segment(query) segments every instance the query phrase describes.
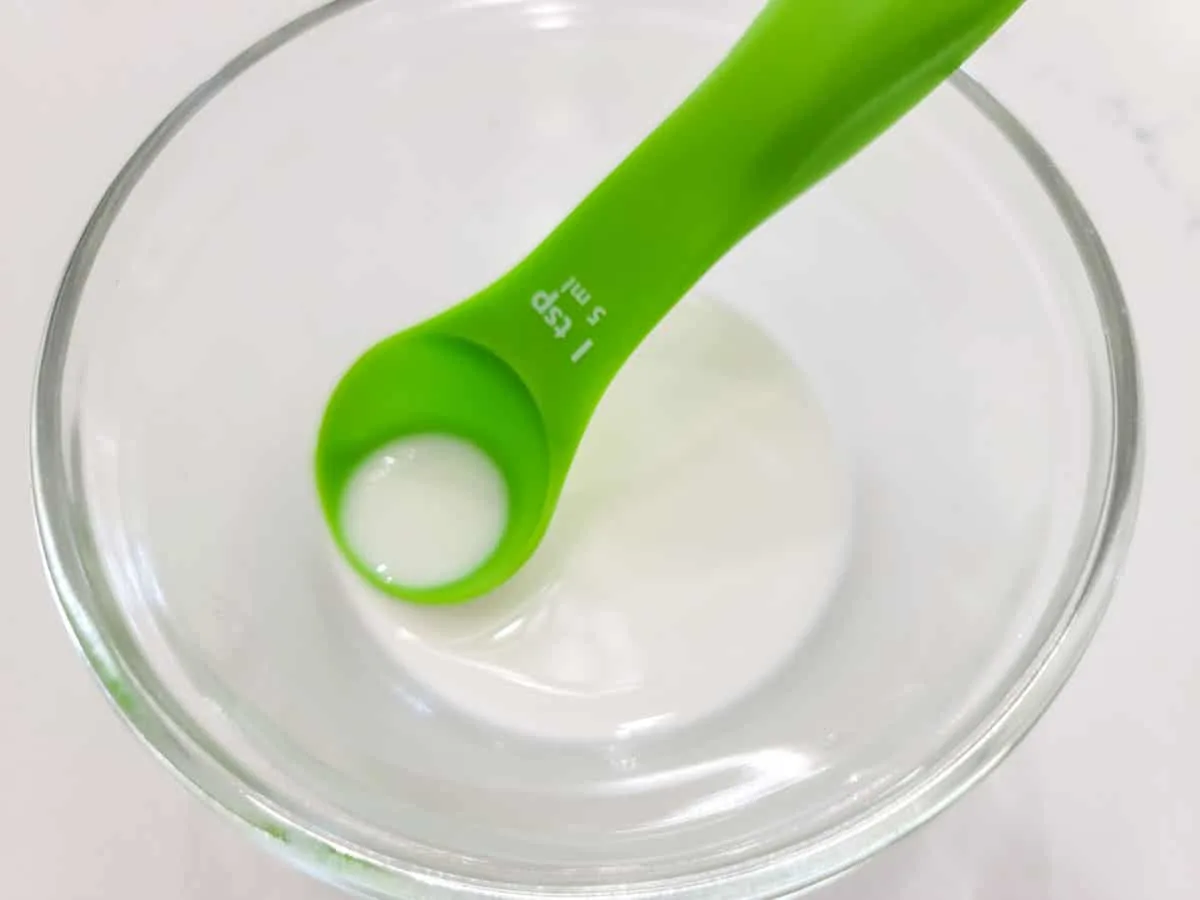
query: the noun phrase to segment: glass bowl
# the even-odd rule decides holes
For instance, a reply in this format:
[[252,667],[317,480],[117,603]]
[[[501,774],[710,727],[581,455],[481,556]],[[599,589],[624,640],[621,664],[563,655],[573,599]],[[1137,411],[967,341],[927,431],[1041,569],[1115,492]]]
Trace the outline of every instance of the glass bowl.
[[[182,102],[136,152],[100,203],[70,262],[48,328],[36,392],[34,468],[38,519],[49,573],[71,632],[124,718],[183,780],[294,862],[328,880],[376,897],[772,897],[816,886],[925,822],[990,770],[1034,724],[1073,669],[1103,614],[1130,533],[1139,474],[1139,387],[1134,345],[1117,281],[1089,219],[1044,151],[979,85],[959,75],[873,146],[763,227],[715,268],[679,310],[720,307],[807,379],[845,463],[853,527],[834,591],[770,678],[732,693],[719,711],[669,728],[625,729],[576,740],[537,738],[472,715],[380,653],[347,609],[314,496],[310,461],[320,409],[339,373],[370,343],[471,293],[524,254],[713,66],[757,11],[751,0],[521,2],[517,0],[331,2],[253,46]],[[723,548],[671,556],[664,536],[652,590],[710,583]],[[658,460],[626,493],[651,491],[671,461]],[[691,396],[688,416],[717,415],[720,403]],[[746,353],[729,365],[750,379],[760,354]],[[761,586],[725,579],[724,602]],[[734,485],[739,473],[725,469],[710,479]]]

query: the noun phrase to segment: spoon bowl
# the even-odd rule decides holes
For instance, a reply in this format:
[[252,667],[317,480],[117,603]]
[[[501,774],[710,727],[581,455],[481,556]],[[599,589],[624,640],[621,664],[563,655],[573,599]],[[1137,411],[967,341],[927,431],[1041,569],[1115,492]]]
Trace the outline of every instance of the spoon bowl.
[[[552,474],[565,468],[555,464],[542,415],[531,393],[514,370],[482,345],[445,333],[429,323],[386,339],[360,358],[338,385],[327,408],[319,440],[316,464],[318,490],[327,520],[343,555],[360,575],[414,601],[437,603],[478,595],[498,587],[513,573],[513,561],[526,559],[546,529],[563,481]],[[375,451],[393,440],[429,434],[456,437],[482,450],[500,468],[508,493],[507,524],[497,547],[479,567],[453,583],[422,588],[398,582],[364,561],[346,540],[342,521],[342,499],[354,474]]]

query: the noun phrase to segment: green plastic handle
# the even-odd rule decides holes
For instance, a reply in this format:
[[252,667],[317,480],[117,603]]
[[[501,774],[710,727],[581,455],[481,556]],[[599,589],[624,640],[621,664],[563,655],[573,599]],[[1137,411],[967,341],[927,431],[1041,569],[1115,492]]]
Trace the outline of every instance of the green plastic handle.
[[[772,0],[722,64],[532,254],[494,284],[444,314],[382,341],[362,356],[337,386],[326,410],[317,447],[316,476],[324,513],[341,552],[361,576],[395,597],[434,605],[465,601],[500,586],[529,560],[549,524],[580,440],[606,388],[628,357],[705,272],[753,229],[876,137],[948,76],[1020,5],[1020,0]],[[492,557],[454,584],[416,589],[392,583],[354,555],[338,519],[343,494],[357,465],[390,440],[423,432],[441,432],[468,440],[489,454],[504,474],[509,494],[508,527]]]
[[612,378],[659,321],[722,256],[764,221],[875,138],[953,72],[1020,4],[1021,0],[773,0],[712,75],[621,164],[526,260],[481,296],[448,314],[442,326],[490,349],[516,369],[537,400],[554,444],[576,442]]

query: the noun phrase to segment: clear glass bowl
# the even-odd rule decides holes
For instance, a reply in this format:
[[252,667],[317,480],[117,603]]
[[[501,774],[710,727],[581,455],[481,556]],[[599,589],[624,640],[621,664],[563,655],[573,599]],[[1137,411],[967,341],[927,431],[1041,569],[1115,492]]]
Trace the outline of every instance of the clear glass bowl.
[[371,650],[341,604],[311,483],[310,456],[317,419],[332,381],[363,347],[482,286],[527,250],[720,59],[758,8],[752,0],[541,1],[381,0],[330,3],[256,44],[184,101],[138,150],[101,202],[70,263],[48,329],[37,389],[34,427],[37,510],[49,571],[72,633],[124,717],[184,780],[303,868],[378,897],[768,897],[801,890],[843,871],[933,816],[992,768],[1034,723],[1071,672],[1100,619],[1130,532],[1139,473],[1139,389],[1134,346],[1117,281],[1087,216],[1045,153],[980,86],[960,75],[857,159],[766,225],[715,269],[700,288],[760,327],[812,382],[852,472],[855,528],[845,572],[829,607],[778,674],[722,713],[677,730],[572,744],[525,738],[468,718]]

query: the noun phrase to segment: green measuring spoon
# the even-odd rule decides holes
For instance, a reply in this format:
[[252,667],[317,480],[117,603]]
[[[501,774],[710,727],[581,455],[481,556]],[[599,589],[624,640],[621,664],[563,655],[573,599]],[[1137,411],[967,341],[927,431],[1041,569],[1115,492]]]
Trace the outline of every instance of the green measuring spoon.
[[[772,0],[724,61],[534,252],[498,281],[449,311],[375,345],[348,371],[329,401],[317,444],[316,476],[324,512],[339,549],[360,575],[393,596],[422,603],[445,604],[469,600],[503,584],[528,561],[548,527],[574,455],[594,410],[613,377],[659,321],[719,259],[757,226],[876,137],[948,76],[1019,7],[1021,0]],[[478,568],[452,583],[415,589],[398,584],[355,556],[340,519],[344,494],[359,465],[396,438],[424,434],[450,435],[472,443],[492,458],[508,486],[508,521],[497,548]]]

